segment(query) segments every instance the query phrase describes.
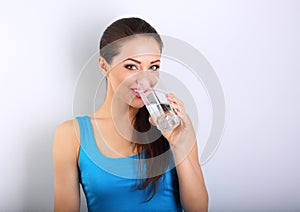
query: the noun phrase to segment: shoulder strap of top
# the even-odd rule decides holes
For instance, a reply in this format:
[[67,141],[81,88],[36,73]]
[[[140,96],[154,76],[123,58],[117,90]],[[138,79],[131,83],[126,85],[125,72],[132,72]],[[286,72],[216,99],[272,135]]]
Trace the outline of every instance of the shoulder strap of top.
[[86,114],[85,116],[77,116],[76,118],[78,122],[80,129],[80,146],[84,148],[86,148],[89,140],[90,132],[89,118]]

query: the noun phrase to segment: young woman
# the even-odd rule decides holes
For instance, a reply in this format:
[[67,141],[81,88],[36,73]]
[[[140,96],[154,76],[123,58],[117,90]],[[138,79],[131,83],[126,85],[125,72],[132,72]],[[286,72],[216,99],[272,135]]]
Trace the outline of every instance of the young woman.
[[[174,130],[162,133],[158,131],[144,104],[136,90],[137,78],[146,72],[159,73],[160,59],[163,46],[161,38],[153,27],[140,18],[123,18],[112,23],[104,32],[100,42],[99,68],[106,77],[107,86],[105,102],[92,116],[79,116],[72,120],[68,120],[60,124],[56,130],[53,147],[54,175],[54,208],[55,212],[64,211],[80,211],[80,184],[82,185],[86,198],[89,211],[208,211],[208,196],[200,165],[198,160],[196,136],[188,115],[185,111],[183,102],[170,93],[166,95],[175,112],[180,118],[181,122]],[[136,169],[134,164],[127,161],[137,161],[139,173],[147,173],[140,178],[128,177],[126,173]],[[159,135],[154,138],[145,133],[154,127]],[[158,156],[170,152],[162,159]],[[172,163],[176,164],[174,168],[169,168]],[[154,159],[160,158],[158,162]]]

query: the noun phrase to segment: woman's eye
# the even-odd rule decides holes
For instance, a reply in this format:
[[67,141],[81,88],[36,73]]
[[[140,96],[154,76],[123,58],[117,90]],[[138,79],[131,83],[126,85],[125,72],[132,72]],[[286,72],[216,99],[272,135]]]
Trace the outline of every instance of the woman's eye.
[[154,65],[149,68],[154,71],[155,71],[161,67],[158,65]]
[[137,67],[135,65],[127,64],[129,65],[125,65],[125,69],[126,68],[130,70],[137,70]]

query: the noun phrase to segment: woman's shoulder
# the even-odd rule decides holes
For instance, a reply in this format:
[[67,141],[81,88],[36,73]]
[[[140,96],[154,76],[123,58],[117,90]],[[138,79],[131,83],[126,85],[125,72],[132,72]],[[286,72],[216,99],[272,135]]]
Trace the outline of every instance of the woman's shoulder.
[[64,151],[66,155],[70,155],[70,156],[75,154],[77,158],[80,145],[80,133],[78,121],[77,121],[75,117],[74,119],[66,120],[58,124],[56,128],[55,134],[54,137],[53,149],[54,153],[56,151],[61,152],[59,151]]
[[62,134],[67,138],[70,138],[80,140],[80,130],[78,122],[76,118],[73,119],[67,120],[66,120],[58,124],[56,131]]

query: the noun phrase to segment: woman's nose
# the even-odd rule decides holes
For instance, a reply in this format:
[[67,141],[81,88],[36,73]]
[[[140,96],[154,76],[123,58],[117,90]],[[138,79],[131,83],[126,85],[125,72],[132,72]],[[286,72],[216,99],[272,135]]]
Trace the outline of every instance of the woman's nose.
[[158,75],[159,74],[152,71],[146,70],[145,71],[141,71],[138,73],[137,74],[136,78],[136,82],[138,82],[146,78],[148,78],[148,80],[153,81],[153,79],[155,79]]
[[148,76],[148,75],[147,71],[142,70],[138,72],[136,78],[136,82],[140,81]]

